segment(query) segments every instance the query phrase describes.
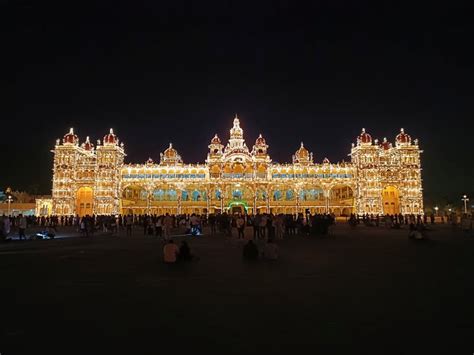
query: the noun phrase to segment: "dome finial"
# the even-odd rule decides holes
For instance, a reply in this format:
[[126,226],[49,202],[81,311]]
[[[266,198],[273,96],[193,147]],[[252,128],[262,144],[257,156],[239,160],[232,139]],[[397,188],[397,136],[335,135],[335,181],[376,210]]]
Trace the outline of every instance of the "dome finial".
[[400,131],[402,133],[404,133],[404,128],[401,128]]
[[113,129],[114,128],[110,128],[110,132],[109,130],[110,134],[114,134]]
[[302,148],[304,148],[304,144],[303,141],[301,141],[300,146]]
[[169,146],[169,148],[172,148],[172,143],[170,141]]
[[74,129],[71,127],[69,132],[70,134],[74,134]]

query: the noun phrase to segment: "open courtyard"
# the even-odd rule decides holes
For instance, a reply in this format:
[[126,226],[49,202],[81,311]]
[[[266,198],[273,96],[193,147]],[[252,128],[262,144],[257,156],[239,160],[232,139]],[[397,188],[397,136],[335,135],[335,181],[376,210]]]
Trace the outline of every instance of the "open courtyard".
[[[167,265],[162,262],[163,241],[144,235],[141,228],[136,228],[132,237],[97,234],[93,237],[4,243],[0,245],[0,294],[2,306],[0,320],[0,351],[1,355],[20,354],[109,354],[121,353],[136,354],[190,351],[194,353],[298,353],[471,354],[474,350],[474,291],[472,274],[474,269],[474,238],[446,225],[436,225],[428,232],[429,240],[421,241],[408,240],[408,231],[359,226],[353,230],[345,223],[338,223],[327,238],[297,236],[278,241],[280,260],[249,263],[242,260],[243,241],[222,236],[176,237],[177,242],[185,237],[200,260],[185,264]],[[74,235],[75,231],[63,230],[62,235]]]

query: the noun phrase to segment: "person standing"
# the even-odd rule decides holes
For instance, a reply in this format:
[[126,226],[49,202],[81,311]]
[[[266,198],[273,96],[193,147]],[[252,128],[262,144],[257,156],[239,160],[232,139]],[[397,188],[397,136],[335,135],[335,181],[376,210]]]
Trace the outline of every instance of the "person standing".
[[265,213],[261,218],[259,224],[259,237],[261,238],[265,238],[266,236],[266,232],[265,234],[267,223],[267,216]]
[[261,216],[257,211],[257,213],[253,218],[252,222],[253,228],[253,239],[256,240],[258,239],[260,235],[259,230],[260,232],[260,224]]
[[9,216],[5,216],[5,214],[4,213],[2,222],[3,224],[2,226],[4,237],[7,237],[11,230],[11,223],[10,218]]
[[275,234],[277,239],[283,239],[284,227],[284,221],[283,216],[284,215],[280,214],[279,215],[275,217],[274,222]]
[[244,239],[245,221],[245,220],[241,214],[239,214],[236,221],[236,225],[238,233],[238,239]]
[[167,213],[164,218],[163,223],[163,225],[164,237],[166,241],[170,236],[171,230],[173,224],[173,220],[171,216]]
[[27,226],[27,221],[26,217],[21,214],[19,214],[18,224],[19,232],[19,240],[26,239],[26,235],[25,234]]
[[128,236],[132,236],[132,231],[133,219],[132,215],[128,214],[126,217],[125,221],[126,227],[126,235]]
[[216,234],[216,216],[214,214],[210,214],[208,218],[208,222],[210,227],[211,236]]
[[80,227],[81,236],[84,237],[86,237],[87,236],[86,225],[85,217],[81,218],[79,223]]
[[148,215],[145,215],[143,218],[142,222],[143,226],[143,233],[144,231],[143,235],[145,236],[147,235],[148,227]]
[[162,216],[159,216],[156,221],[155,226],[155,235],[160,238],[162,237],[162,220],[163,222]]

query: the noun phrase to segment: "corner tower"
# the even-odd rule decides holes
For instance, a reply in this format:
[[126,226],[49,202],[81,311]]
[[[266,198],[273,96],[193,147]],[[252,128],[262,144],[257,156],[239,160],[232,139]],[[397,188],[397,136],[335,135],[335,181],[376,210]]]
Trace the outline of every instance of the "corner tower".
[[112,128],[109,133],[103,137],[103,145],[98,139],[96,153],[97,157],[96,170],[96,175],[94,191],[94,213],[98,215],[120,214],[120,202],[121,180],[120,172],[124,162],[125,152],[123,143],[119,144],[119,139],[114,133]]

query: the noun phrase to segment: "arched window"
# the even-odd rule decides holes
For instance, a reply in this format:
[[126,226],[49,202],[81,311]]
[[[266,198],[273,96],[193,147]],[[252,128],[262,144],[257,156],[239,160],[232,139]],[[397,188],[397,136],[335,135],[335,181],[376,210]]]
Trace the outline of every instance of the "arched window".
[[232,191],[232,197],[235,199],[242,199],[242,191],[238,189]]
[[182,201],[186,201],[189,200],[189,195],[187,191],[183,190],[181,193],[181,197]]
[[192,194],[192,200],[194,201],[198,201],[202,200],[201,193],[199,192],[200,191],[194,190]]
[[163,201],[164,197],[164,190],[162,189],[158,189],[153,192],[153,199],[157,201]]
[[172,189],[166,191],[166,200],[172,201],[176,201],[177,199],[177,194],[176,190]]
[[282,194],[280,190],[275,190],[277,191],[274,191],[273,195],[273,199],[274,201],[278,201],[282,199]]

